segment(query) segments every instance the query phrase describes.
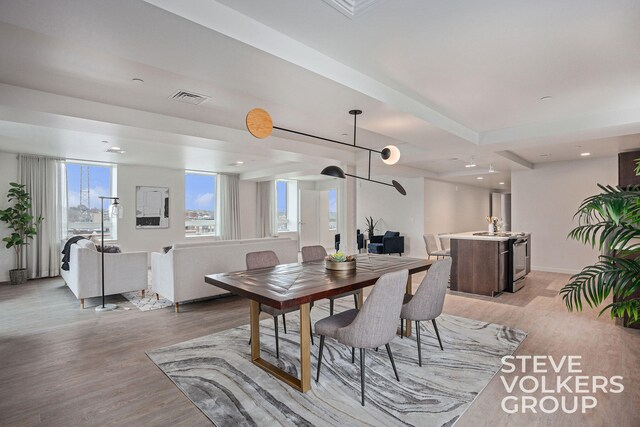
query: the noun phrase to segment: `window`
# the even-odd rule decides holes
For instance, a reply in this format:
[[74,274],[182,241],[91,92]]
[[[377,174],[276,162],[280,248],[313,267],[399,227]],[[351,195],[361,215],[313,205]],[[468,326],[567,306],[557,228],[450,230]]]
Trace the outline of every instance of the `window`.
[[277,221],[277,232],[297,231],[297,181],[287,180],[276,180],[276,199]]
[[337,230],[337,189],[330,189],[328,193],[329,218],[329,230]]
[[[67,198],[67,237],[78,236],[89,236],[93,234],[99,235],[101,231],[101,201],[100,196],[115,196],[115,166],[107,165],[72,163],[68,161],[65,166],[66,170]],[[109,208],[111,201],[105,200],[104,204],[105,210],[104,223],[105,239],[116,240],[116,236],[117,219],[109,216]]]
[[216,235],[215,217],[216,209],[216,174],[211,174],[187,172],[185,175],[185,236],[193,236]]

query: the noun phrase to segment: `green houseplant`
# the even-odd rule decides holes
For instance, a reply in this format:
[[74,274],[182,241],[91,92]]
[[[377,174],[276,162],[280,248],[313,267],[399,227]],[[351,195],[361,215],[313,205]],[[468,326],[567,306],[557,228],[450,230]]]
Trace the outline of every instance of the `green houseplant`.
[[373,236],[375,232],[375,229],[377,225],[380,220],[374,221],[372,217],[371,216],[369,217],[365,217],[365,227],[368,233],[368,237],[370,240],[372,235]]
[[6,249],[14,248],[16,255],[16,268],[10,271],[10,279],[12,284],[19,284],[24,283],[27,279],[27,271],[23,254],[23,249],[30,239],[37,234],[37,230],[36,226],[42,222],[43,218],[39,216],[36,220],[29,213],[31,206],[31,198],[24,185],[11,182],[7,197],[10,206],[4,210],[0,210],[0,220],[6,223],[11,232],[9,236],[3,238],[2,241],[6,243]]
[[[637,322],[639,317],[640,300],[636,293],[640,288],[640,242],[636,239],[640,238],[640,186],[625,188],[599,185],[603,192],[584,200],[575,216],[579,218],[579,225],[568,234],[570,238],[598,248],[604,254],[599,256],[597,263],[586,267],[579,273],[573,276],[568,284],[563,287],[560,292],[568,309],[582,311],[584,301],[592,308],[599,306],[612,294],[613,301],[601,309],[600,314],[609,311],[612,318],[623,318],[627,316],[631,324]],[[636,175],[640,175],[640,159],[637,159]],[[616,256],[612,256],[615,250]]]

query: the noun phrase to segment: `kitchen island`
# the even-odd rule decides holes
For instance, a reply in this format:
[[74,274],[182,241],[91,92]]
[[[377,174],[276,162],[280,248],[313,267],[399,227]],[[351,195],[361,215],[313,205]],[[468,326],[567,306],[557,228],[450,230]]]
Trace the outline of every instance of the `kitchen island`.
[[452,268],[450,282],[450,290],[488,296],[495,296],[505,291],[514,292],[522,288],[524,284],[524,277],[530,271],[531,261],[531,250],[530,233],[516,232],[492,233],[477,231],[444,235],[439,237],[450,239],[451,245]]

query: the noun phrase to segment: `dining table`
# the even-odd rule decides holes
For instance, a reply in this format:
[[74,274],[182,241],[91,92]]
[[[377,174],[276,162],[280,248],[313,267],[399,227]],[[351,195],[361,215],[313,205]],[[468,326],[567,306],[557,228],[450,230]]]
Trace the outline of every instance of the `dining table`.
[[[387,255],[359,254],[355,256],[356,268],[350,271],[334,271],[326,268],[324,260],[300,263],[279,264],[273,267],[207,275],[204,281],[250,300],[250,318],[251,358],[253,363],[285,383],[302,392],[308,392],[311,382],[310,350],[310,309],[313,302],[347,292],[365,288],[374,285],[379,278],[386,273],[408,269],[409,275],[406,287],[406,293],[412,294],[412,274],[427,271],[434,261],[424,259]],[[294,376],[261,357],[260,340],[260,307],[261,303],[281,310],[293,307],[299,307],[300,359],[300,379]],[[411,322],[407,321],[403,332],[407,336],[411,335]],[[358,308],[363,306],[363,292],[358,292]]]

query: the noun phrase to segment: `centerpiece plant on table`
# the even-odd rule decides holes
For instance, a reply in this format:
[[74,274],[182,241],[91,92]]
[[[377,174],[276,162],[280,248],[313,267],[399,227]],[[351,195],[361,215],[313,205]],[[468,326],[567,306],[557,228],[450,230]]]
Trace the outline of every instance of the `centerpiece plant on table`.
[[328,255],[325,259],[332,262],[336,262],[336,263],[353,261],[356,259],[351,255],[345,255],[343,252],[339,251],[335,253]]

